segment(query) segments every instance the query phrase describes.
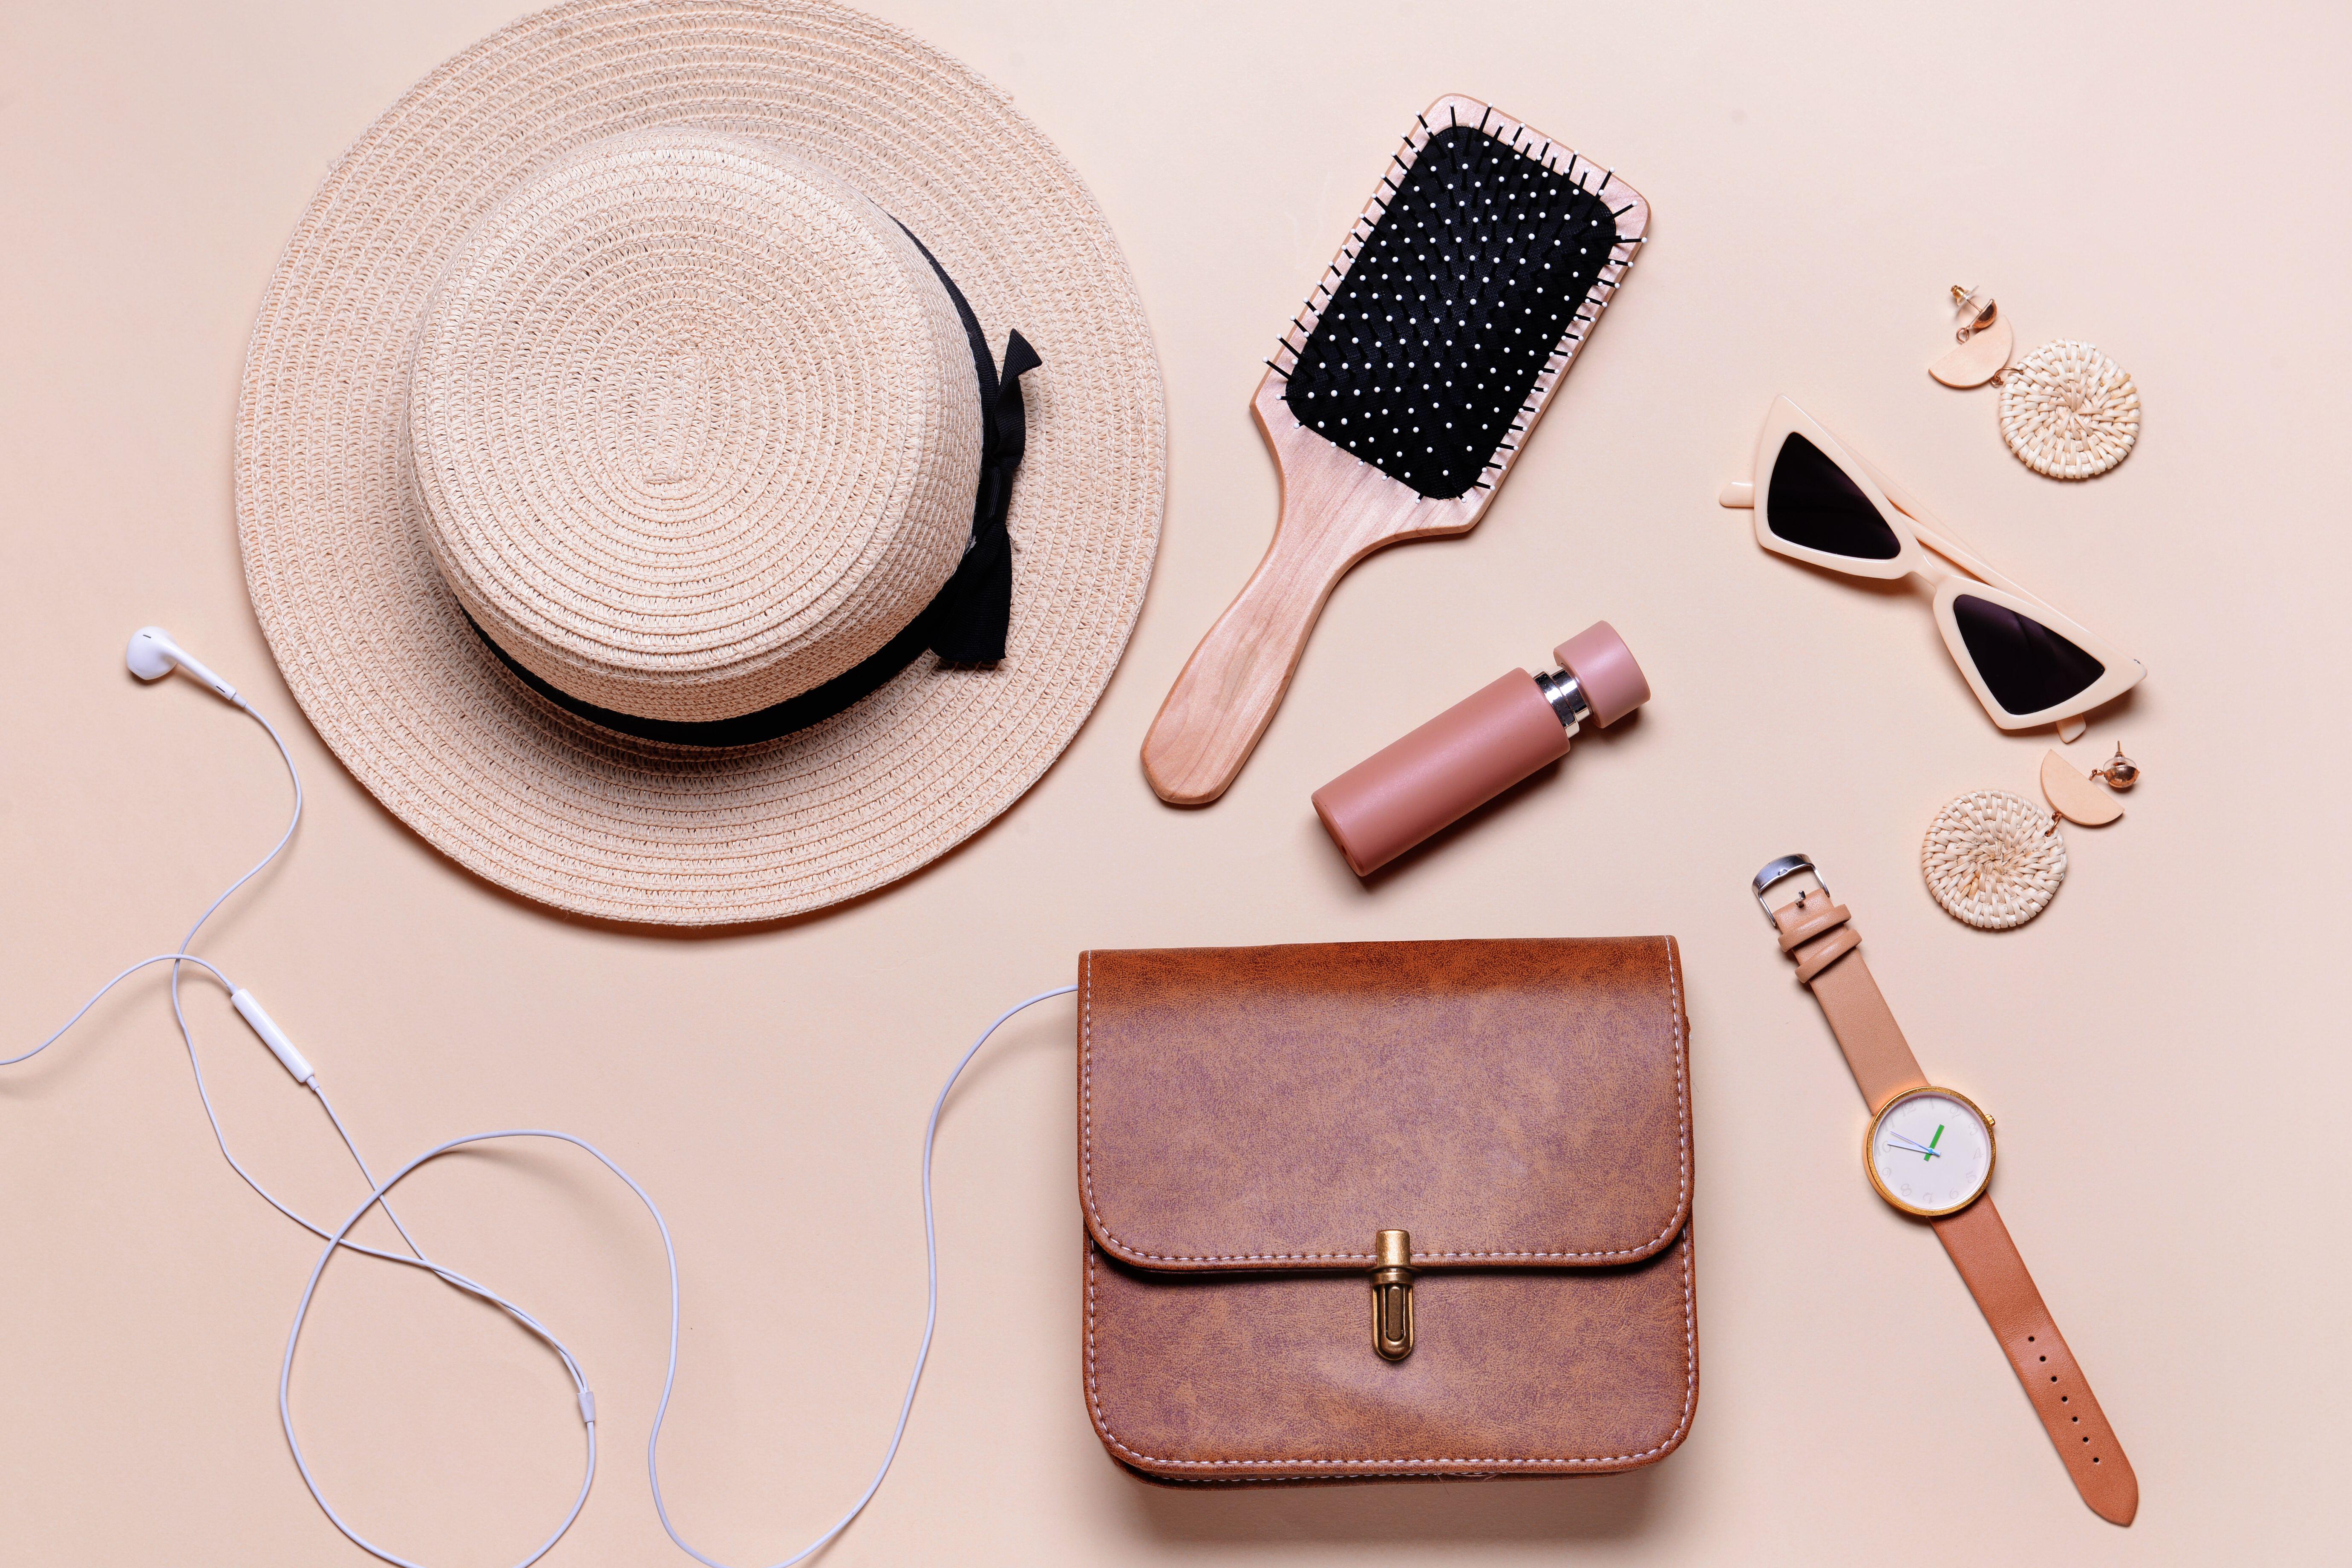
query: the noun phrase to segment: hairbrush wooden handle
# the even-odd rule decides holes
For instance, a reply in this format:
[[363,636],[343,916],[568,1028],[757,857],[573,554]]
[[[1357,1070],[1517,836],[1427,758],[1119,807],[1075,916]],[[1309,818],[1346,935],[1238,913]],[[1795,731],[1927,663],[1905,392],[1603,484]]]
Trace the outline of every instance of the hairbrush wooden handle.
[[1358,561],[1386,543],[1467,530],[1484,509],[1486,490],[1462,501],[1431,502],[1334,445],[1302,430],[1281,401],[1277,378],[1264,382],[1253,405],[1283,479],[1282,509],[1272,542],[1246,585],[1205,635],[1172,687],[1145,740],[1140,756],[1154,792],[1173,805],[1203,805],[1217,799],[1232,784],[1274,717],[1324,604],[1341,576]]
[[1155,791],[1174,805],[1206,805],[1225,792],[1272,720],[1326,598],[1352,563],[1386,542],[1467,531],[1492,500],[1646,236],[1647,204],[1607,169],[1476,99],[1449,94],[1416,118],[1334,260],[1285,329],[1252,405],[1284,480],[1282,513],[1273,542],[1246,586],[1209,631],[1179,677],[1144,742],[1141,760]]

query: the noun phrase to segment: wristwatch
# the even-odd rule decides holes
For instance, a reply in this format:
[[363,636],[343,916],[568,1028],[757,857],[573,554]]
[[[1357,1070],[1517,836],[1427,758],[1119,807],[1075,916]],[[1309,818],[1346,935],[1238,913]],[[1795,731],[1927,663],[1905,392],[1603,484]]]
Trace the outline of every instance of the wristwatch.
[[[2137,1512],[2137,1477],[1987,1193],[1996,1154],[1994,1121],[1962,1093],[1928,1082],[1861,956],[1847,909],[1832,900],[1806,856],[1791,855],[1769,862],[1753,879],[1755,895],[1779,931],[1780,949],[1798,963],[1798,978],[1818,1000],[1873,1115],[1864,1155],[1865,1171],[1882,1199],[1932,1226],[1980,1308],[2086,1504],[2105,1520],[2128,1526]],[[1798,896],[1776,908],[1766,892],[1786,883]]]

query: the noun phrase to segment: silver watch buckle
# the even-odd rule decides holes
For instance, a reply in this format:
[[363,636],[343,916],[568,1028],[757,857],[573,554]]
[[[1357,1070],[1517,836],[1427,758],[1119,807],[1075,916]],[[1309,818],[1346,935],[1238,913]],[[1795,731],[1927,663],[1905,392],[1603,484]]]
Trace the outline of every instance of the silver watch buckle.
[[[1820,880],[1817,868],[1807,855],[1797,853],[1780,857],[1766,864],[1756,875],[1751,884],[1754,896],[1769,920],[1773,918],[1773,909],[1765,899],[1766,890],[1774,885],[1801,872],[1812,872],[1816,881]],[[1824,884],[1822,889],[1826,897],[1828,891]]]

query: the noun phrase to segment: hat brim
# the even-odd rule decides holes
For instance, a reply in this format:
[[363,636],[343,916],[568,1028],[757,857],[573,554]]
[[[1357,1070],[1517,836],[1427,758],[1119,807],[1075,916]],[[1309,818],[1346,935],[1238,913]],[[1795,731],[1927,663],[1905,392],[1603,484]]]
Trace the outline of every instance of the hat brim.
[[[307,716],[346,767],[395,815],[442,851],[490,881],[565,911],[625,921],[695,925],[765,921],[819,909],[891,882],[947,852],[1014,803],[1071,741],[1111,676],[1139,614],[1156,550],[1165,488],[1165,416],[1159,364],[1139,297],[1108,225],[1070,166],[1003,95],[962,66],[888,25],[828,5],[580,0],[520,20],[449,61],[404,96],[336,163],[290,240],[259,313],[247,356],[237,428],[236,502],[248,588],[276,659]],[[921,238],[964,291],[994,346],[1018,328],[1045,361],[1026,380],[1028,445],[1010,507],[1015,586],[1006,658],[993,668],[943,668],[929,653],[858,705],[803,731],[757,746],[717,751],[637,742],[568,714],[528,690],[478,638],[437,572],[407,468],[401,415],[412,336],[444,260],[476,220],[530,169],[592,139],[672,123],[765,137],[845,175]]]

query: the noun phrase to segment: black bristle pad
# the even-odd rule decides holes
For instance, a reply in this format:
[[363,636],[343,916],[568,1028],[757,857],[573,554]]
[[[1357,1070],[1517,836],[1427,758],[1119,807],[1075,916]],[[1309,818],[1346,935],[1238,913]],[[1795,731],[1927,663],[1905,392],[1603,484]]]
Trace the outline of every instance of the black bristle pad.
[[1439,131],[1428,139],[1328,300],[1287,376],[1286,401],[1300,423],[1431,500],[1457,498],[1477,483],[1524,411],[1538,378],[1567,333],[1584,330],[1577,316],[1617,241],[1616,223],[1607,204],[1562,172],[1466,124]]

